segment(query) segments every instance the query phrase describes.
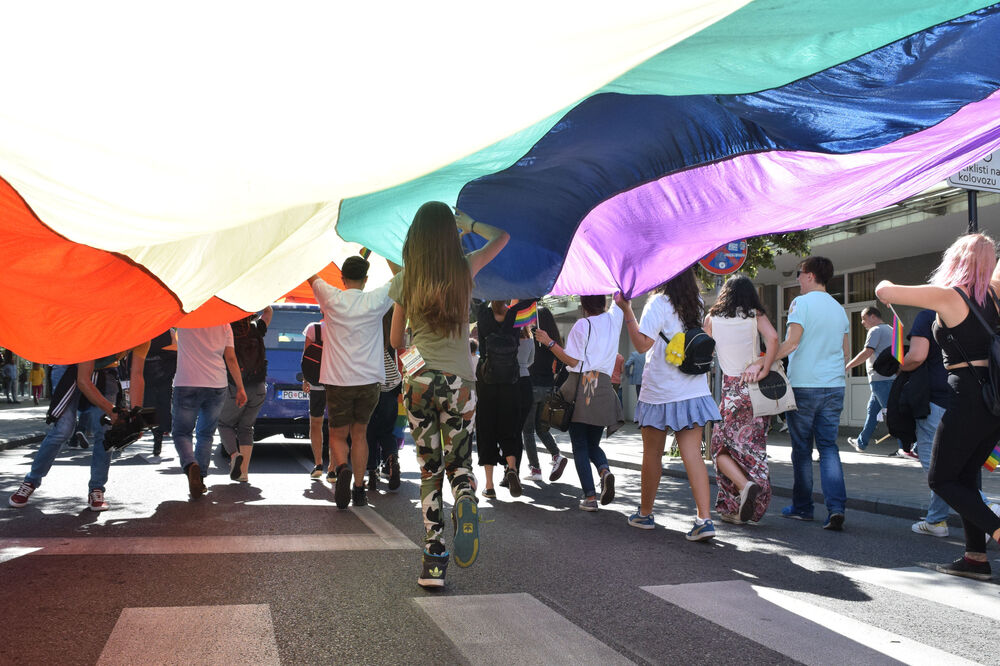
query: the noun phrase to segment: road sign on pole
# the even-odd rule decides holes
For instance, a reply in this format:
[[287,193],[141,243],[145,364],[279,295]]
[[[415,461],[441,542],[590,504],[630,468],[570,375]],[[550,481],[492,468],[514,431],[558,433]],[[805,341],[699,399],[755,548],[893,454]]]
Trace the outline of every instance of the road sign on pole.
[[966,189],[994,192],[1000,193],[1000,151],[997,151],[986,157],[954,174],[947,179],[949,184]]
[[715,275],[727,275],[738,271],[746,260],[747,252],[747,240],[732,241],[710,253],[700,260],[699,264],[708,272]]

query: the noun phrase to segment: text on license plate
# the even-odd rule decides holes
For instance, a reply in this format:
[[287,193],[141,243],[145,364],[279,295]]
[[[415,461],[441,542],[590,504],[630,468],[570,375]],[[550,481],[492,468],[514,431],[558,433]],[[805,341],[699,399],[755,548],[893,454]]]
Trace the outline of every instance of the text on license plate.
[[309,397],[307,392],[299,390],[285,390],[281,391],[278,391],[278,399],[291,400],[308,400]]

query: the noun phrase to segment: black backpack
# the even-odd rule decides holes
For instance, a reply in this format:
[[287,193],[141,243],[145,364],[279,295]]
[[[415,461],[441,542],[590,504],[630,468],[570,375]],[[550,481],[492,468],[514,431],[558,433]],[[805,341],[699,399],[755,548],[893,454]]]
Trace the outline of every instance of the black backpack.
[[479,379],[488,384],[516,384],[519,376],[519,365],[517,359],[519,340],[514,334],[497,331],[489,334],[485,340],[485,354],[481,359],[479,366]]
[[[979,379],[982,389],[983,398],[989,412],[995,416],[1000,416],[1000,337],[995,329],[990,326],[976,304],[964,294],[960,288],[953,288],[960,294],[972,312],[987,331],[990,337],[988,352],[987,380]],[[954,344],[965,361],[971,366],[972,364],[962,348],[949,330],[948,340]],[[989,289],[989,297],[1000,314],[1000,305],[993,290]]]
[[303,351],[301,359],[301,368],[304,379],[314,386],[320,386],[320,371],[323,349],[322,328],[319,322],[313,323],[314,329],[314,341],[308,341]]
[[887,377],[891,377],[897,374],[900,368],[900,363],[892,353],[891,345],[882,350],[876,358],[873,363],[872,369],[879,374]]
[[[696,326],[684,331],[685,338],[684,357],[678,368],[682,373],[694,375],[704,374],[711,371],[716,341],[700,327]],[[670,342],[662,332],[658,333],[666,343]]]
[[234,349],[244,385],[261,383],[266,380],[267,368],[266,352],[263,339],[267,327],[263,320],[255,318],[253,327],[249,318],[245,318],[231,324],[234,336]]

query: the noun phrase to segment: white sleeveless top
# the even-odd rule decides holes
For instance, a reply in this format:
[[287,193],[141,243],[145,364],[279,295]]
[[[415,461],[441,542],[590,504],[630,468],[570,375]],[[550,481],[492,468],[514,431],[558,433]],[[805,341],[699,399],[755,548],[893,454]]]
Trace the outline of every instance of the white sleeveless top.
[[711,316],[712,336],[716,342],[716,352],[722,372],[728,376],[740,376],[748,364],[759,356],[759,345],[754,318],[727,318]]

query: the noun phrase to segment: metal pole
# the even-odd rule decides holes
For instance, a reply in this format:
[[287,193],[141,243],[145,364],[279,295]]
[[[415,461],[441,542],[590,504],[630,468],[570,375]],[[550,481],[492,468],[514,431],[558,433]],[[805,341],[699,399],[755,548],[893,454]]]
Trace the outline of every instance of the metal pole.
[[[713,395],[717,404],[721,402],[722,371],[720,365],[717,361],[714,366],[713,377]],[[705,442],[704,453],[704,457],[707,461],[711,459],[711,440],[712,424],[708,423],[705,427],[704,432]],[[715,282],[716,300],[718,299],[723,283],[723,277],[720,275],[715,275]]]
[[977,197],[977,190],[967,190],[968,198],[969,219],[968,226],[968,233],[978,233],[978,220]]

